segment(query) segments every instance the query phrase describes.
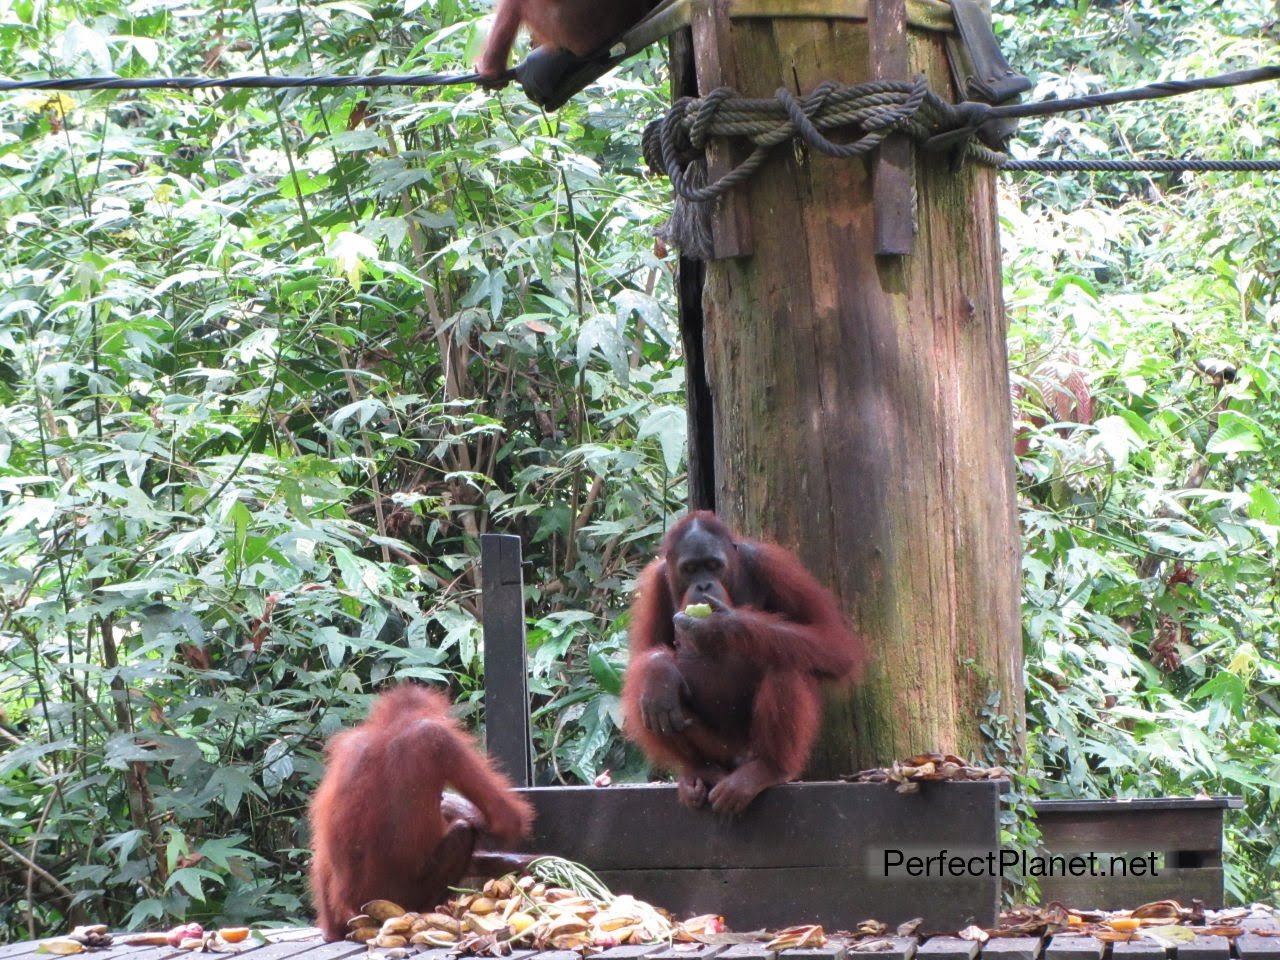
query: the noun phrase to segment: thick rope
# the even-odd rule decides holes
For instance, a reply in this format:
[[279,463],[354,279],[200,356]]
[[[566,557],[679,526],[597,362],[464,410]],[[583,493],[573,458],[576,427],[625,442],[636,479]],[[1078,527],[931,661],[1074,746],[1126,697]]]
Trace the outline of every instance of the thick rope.
[[1079,159],[1007,160],[999,165],[1001,169],[1014,172],[1076,172],[1080,171],[1097,172],[1245,172],[1280,171],[1280,160],[1213,160],[1189,158],[1147,158],[1126,160]]
[[[647,127],[642,142],[649,166],[668,175],[678,196],[692,202],[707,203],[745,181],[758,169],[774,146],[797,137],[815,150],[831,157],[846,158],[867,154],[892,132],[905,132],[920,141],[968,125],[968,113],[940,99],[929,90],[923,75],[913,82],[879,81],[847,86],[828,81],[817,86],[811,94],[800,98],[780,88],[774,98],[740,99],[731,88],[721,87],[702,98],[682,98],[660,119]],[[687,182],[685,170],[714,137],[743,137],[755,146],[745,160],[711,184],[696,187]],[[999,163],[1003,156],[967,137],[959,146],[965,156],[980,162]],[[855,133],[850,142],[836,144],[825,134],[837,128]]]

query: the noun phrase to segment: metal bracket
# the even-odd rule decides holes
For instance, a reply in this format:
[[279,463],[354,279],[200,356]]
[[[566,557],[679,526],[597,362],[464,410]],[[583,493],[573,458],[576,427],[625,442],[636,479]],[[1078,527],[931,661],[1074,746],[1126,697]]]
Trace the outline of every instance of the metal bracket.
[[1029,78],[1014,71],[1001,52],[988,15],[975,0],[952,0],[952,10],[958,43],[952,43],[952,69],[963,96],[967,99],[976,99],[993,104],[1004,103],[1031,89],[1032,83]]
[[[1018,101],[1021,95],[1032,88],[1032,80],[1014,71],[1001,52],[992,28],[988,12],[975,0],[952,0],[952,12],[956,31],[947,37],[948,61],[960,98],[995,105]],[[1016,131],[1016,119],[998,119],[985,122],[977,128],[978,137],[994,149],[1003,150]]]
[[539,46],[531,51],[514,69],[514,78],[520,84],[529,100],[546,110],[553,111],[564,105],[570,98],[612,68],[617,62],[606,56],[580,57],[570,51],[546,46]]

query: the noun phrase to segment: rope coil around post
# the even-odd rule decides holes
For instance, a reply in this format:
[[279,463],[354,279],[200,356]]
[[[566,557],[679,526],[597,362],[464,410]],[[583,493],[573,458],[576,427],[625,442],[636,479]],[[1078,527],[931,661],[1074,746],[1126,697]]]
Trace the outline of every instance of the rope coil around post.
[[[701,98],[681,97],[663,117],[647,125],[641,142],[647,163],[654,171],[667,173],[676,195],[675,210],[662,235],[693,258],[707,259],[711,250],[710,203],[753,176],[776,145],[797,138],[819,153],[841,159],[869,154],[891,133],[904,132],[921,143],[946,138],[940,147],[955,151],[956,157],[999,166],[1006,156],[979,143],[974,135],[990,109],[984,104],[953,105],[933,94],[922,74],[913,81],[875,81],[849,86],[826,80],[802,98],[781,87],[772,98],[744,99],[729,87],[717,88]],[[712,137],[741,137],[754,145],[747,157],[713,183],[707,183],[705,150]],[[826,133],[835,130],[851,131],[855,136],[847,143],[834,143]]]
[[[702,98],[681,98],[664,117],[647,126],[643,140],[646,159],[652,169],[667,173],[678,196],[689,202],[707,203],[743,182],[757,170],[772,147],[797,137],[821,154],[846,159],[871,152],[888,134],[901,131],[923,141],[940,133],[973,126],[976,118],[933,95],[922,75],[913,82],[877,81],[848,86],[826,81],[802,98],[781,87],[773,98],[743,99],[729,87],[718,88]],[[689,184],[688,169],[703,153],[711,137],[744,137],[755,145],[748,157],[713,184],[698,186]],[[1004,156],[974,143],[971,136],[959,144],[965,156],[981,162],[999,162]],[[859,131],[849,143],[836,144],[825,133],[839,129]]]

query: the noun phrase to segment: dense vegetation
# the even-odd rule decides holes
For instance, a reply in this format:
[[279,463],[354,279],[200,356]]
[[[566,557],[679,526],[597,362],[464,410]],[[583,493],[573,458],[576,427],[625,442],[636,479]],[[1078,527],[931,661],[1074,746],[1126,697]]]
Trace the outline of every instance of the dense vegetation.
[[[1033,766],[1042,770],[1044,794],[1065,796],[1245,794],[1247,810],[1228,824],[1228,891],[1238,899],[1271,897],[1280,878],[1275,809],[1280,706],[1276,612],[1276,542],[1280,527],[1276,392],[1280,385],[1280,306],[1274,281],[1280,261],[1272,175],[1069,175],[1011,181],[1001,210],[1007,229],[1005,266],[1013,380],[1029,412],[1055,411],[1020,442],[1020,511],[1024,535],[1024,617]],[[1034,96],[1064,95],[1241,68],[1275,60],[1275,6],[1268,3],[1138,3],[1101,6],[1015,3],[997,13],[1011,57],[1038,80]],[[1071,115],[1028,126],[1019,151],[1045,157],[1162,155],[1275,159],[1280,97],[1274,84],[1175,101],[1118,107],[1083,120]],[[1076,419],[1091,405],[1088,425],[1055,430],[1051,421]]]
[[[477,712],[476,536],[488,530],[521,533],[526,549],[539,776],[550,782],[643,776],[643,763],[619,743],[617,704],[626,588],[683,499],[683,387],[669,263],[651,237],[667,206],[666,182],[644,176],[639,127],[666,102],[657,52],[548,118],[511,93],[493,97],[477,90],[16,94],[0,100],[0,713],[0,939],[56,930],[83,915],[137,926],[172,917],[278,921],[306,916],[304,812],[324,735],[362,714],[373,686],[390,675],[448,683],[465,712]],[[1005,178],[1006,284],[1020,434],[1031,771],[1050,795],[1246,793],[1248,809],[1230,823],[1230,891],[1237,898],[1270,896],[1280,876],[1273,808],[1280,730],[1275,609],[1280,460],[1273,395],[1279,384],[1276,217],[1266,176],[1074,176]],[[429,72],[456,69],[473,58],[484,10],[455,0],[201,6],[155,0],[0,4],[0,74],[25,75]],[[1038,80],[1037,95],[1091,90],[1272,60],[1270,4],[1005,0],[995,14],[1011,59]],[[1274,86],[1027,125],[1018,151],[1043,156],[1148,153],[1265,157],[1280,131]],[[1234,365],[1229,382],[1200,372],[1218,361]]]

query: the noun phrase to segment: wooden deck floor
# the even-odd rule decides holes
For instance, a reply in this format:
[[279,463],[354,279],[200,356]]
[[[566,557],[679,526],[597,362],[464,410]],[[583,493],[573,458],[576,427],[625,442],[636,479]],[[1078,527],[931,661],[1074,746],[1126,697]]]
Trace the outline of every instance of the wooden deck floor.
[[[591,960],[853,960],[856,956],[877,957],[887,960],[1280,960],[1280,937],[1252,931],[1280,931],[1280,922],[1270,917],[1244,920],[1245,934],[1232,940],[1219,936],[1201,936],[1177,947],[1165,948],[1150,940],[1111,944],[1086,936],[1058,935],[1048,938],[994,938],[983,944],[946,936],[880,939],[878,949],[860,949],[857,942],[846,943],[834,938],[824,947],[782,951],[780,955],[755,943],[728,946],[690,944],[617,947],[592,955]],[[301,928],[271,932],[265,944],[254,939],[212,955],[249,954],[244,960],[347,960],[368,954],[374,960],[386,958],[389,951],[346,942],[325,943],[315,929]],[[210,954],[165,947],[135,947],[116,945],[76,955],[91,960],[193,960]],[[44,960],[50,955],[37,953],[38,941],[0,945],[0,960]],[[509,955],[512,960],[583,960],[577,952],[518,950]],[[449,960],[449,950],[435,949],[408,953],[409,960]]]

